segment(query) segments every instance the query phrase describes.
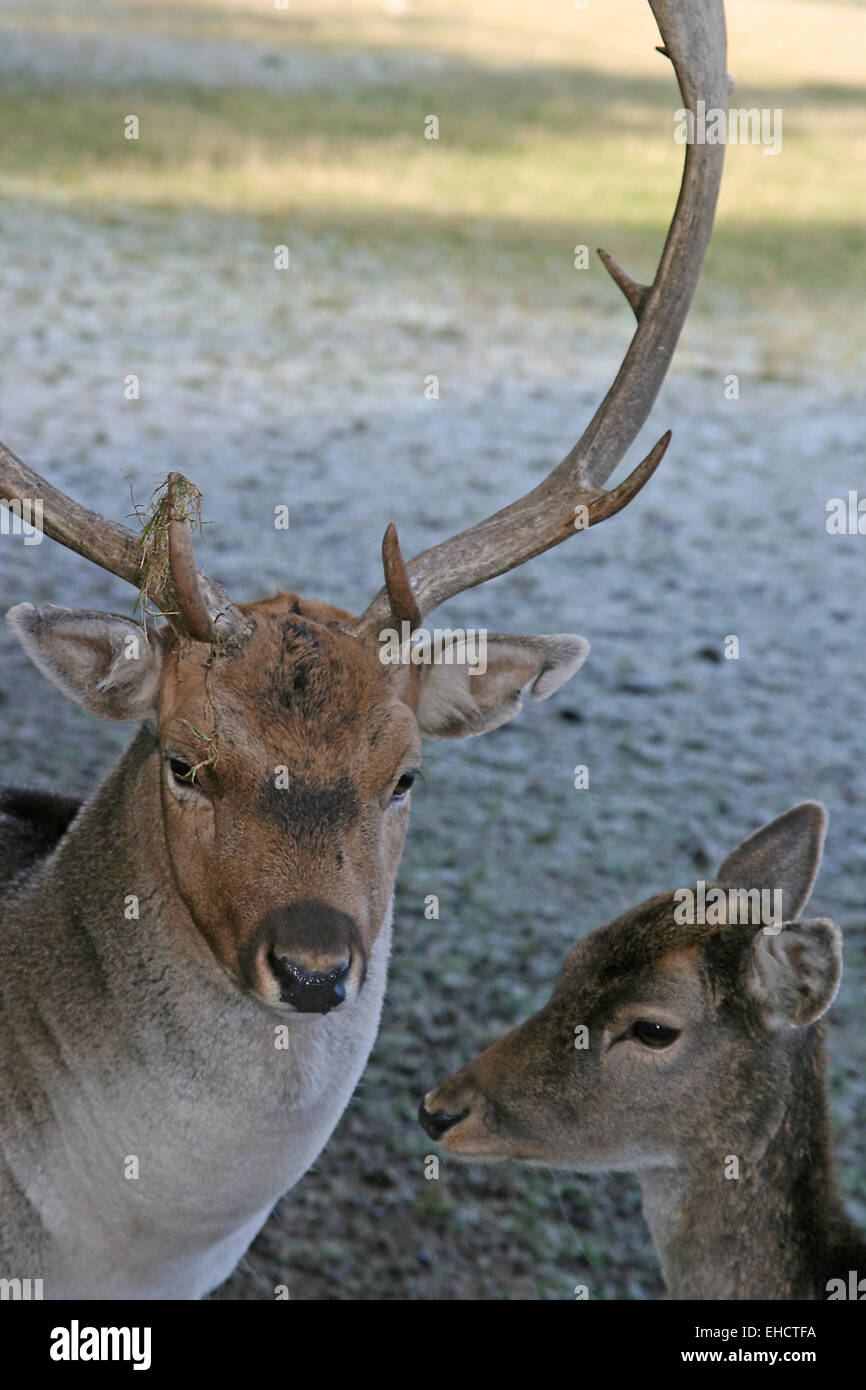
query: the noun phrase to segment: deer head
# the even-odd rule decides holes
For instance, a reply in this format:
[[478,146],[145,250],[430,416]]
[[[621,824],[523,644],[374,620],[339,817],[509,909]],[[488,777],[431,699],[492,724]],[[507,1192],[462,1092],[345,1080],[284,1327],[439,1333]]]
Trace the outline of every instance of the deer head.
[[[419,1116],[424,1127],[446,1150],[462,1157],[538,1161],[586,1172],[615,1169],[641,1172],[698,1168],[708,1156],[721,1177],[720,1149],[756,1157],[778,1127],[797,1036],[811,1027],[833,1001],[841,975],[841,932],[830,920],[798,920],[807,902],[821,857],[827,813],[818,803],[804,803],[768,824],[737,847],[720,866],[715,884],[658,896],[589,935],[570,953],[547,1005],[425,1098]],[[761,893],[781,893],[785,923],[760,912]],[[687,891],[709,906],[690,923],[681,909]]]
[[[456,738],[483,732],[515,716],[527,687],[536,699],[548,696],[581,666],[589,647],[581,637],[489,637],[484,672],[462,664],[382,663],[376,643],[355,636],[350,613],[289,594],[236,608],[177,562],[176,547],[172,554],[173,612],[167,626],[149,633],[126,616],[20,604],[8,614],[14,631],[35,664],[62,692],[88,711],[109,719],[141,723],[150,734],[161,769],[157,804],[141,806],[143,830],[165,840],[177,891],[221,965],[244,987],[270,1003],[302,1012],[326,1013],[361,990],[370,953],[387,911],[408,822],[410,791],[421,760],[421,734]],[[396,587],[393,621],[399,626],[404,614]],[[392,530],[385,550],[390,562],[397,540]],[[177,597],[180,572],[187,587],[182,603]]]
[[[141,808],[150,832],[165,837],[180,896],[218,960],[240,985],[277,1007],[324,1013],[359,993],[372,946],[385,918],[408,821],[410,790],[419,763],[421,734],[451,738],[484,733],[518,714],[526,690],[537,700],[549,696],[583,664],[589,645],[576,636],[488,636],[486,671],[472,670],[453,641],[438,664],[381,661],[380,634],[407,623],[412,630],[449,597],[511,569],[626,506],[657,468],[671,436],[667,433],[624,481],[607,491],[606,482],[646,419],[664,377],[694,290],[711,230],[723,159],[722,145],[689,145],[676,209],[653,285],[640,287],[604,252],[601,258],[634,310],[639,325],[613,384],[584,433],[560,464],[530,494],[404,564],[392,526],[383,545],[385,584],[361,616],[292,593],[237,607],[219,587],[196,572],[186,514],[170,510],[168,575],[157,599],[169,623],[149,636],[127,617],[21,604],[9,614],[14,630],[36,665],[63,693],[101,717],[143,723],[160,764],[159,803]],[[14,501],[41,500],[45,533],[140,588],[143,581],[138,537],[70,500],[0,445],[0,494]],[[720,0],[695,8],[678,0],[650,0],[687,107],[726,101],[724,22]]]

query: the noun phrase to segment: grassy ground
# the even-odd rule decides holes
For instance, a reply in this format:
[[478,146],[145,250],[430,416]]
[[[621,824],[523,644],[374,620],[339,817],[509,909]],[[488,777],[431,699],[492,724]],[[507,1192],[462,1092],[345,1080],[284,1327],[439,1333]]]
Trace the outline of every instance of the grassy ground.
[[[600,271],[572,269],[574,244],[607,245],[639,276],[650,273],[672,209],[681,157],[670,136],[676,93],[646,6],[631,0],[589,6],[545,3],[331,3],[114,3],[0,4],[2,439],[67,490],[120,519],[169,467],[181,467],[205,489],[211,571],[240,599],[286,585],[353,608],[373,592],[380,535],[392,515],[413,551],[526,489],[567,449],[606,386],[631,333],[628,313]],[[727,5],[736,104],[783,108],[783,153],[731,148],[716,231],[693,314],[647,437],[675,425],[673,449],[647,493],[621,518],[449,607],[442,619],[505,630],[586,632],[594,652],[572,687],[486,739],[454,748],[432,744],[400,879],[394,968],[382,1032],[359,1092],[318,1166],[287,1199],[221,1297],[262,1298],[287,1281],[295,1298],[568,1298],[579,1281],[597,1298],[660,1297],[661,1286],[631,1178],[584,1179],[513,1169],[444,1168],[438,1184],[422,1178],[427,1142],[413,1120],[420,1094],[542,1001],[577,935],[686,874],[709,869],[741,834],[803,797],[823,797],[831,808],[829,851],[814,903],[846,929],[846,977],[831,1022],[834,1125],[842,1179],[855,1212],[866,1218],[862,1144],[866,1118],[864,779],[862,537],[827,537],[824,503],[862,483],[861,326],[864,118],[859,92],[866,14],[854,5],[744,0]],[[38,679],[0,630],[3,779],[91,787],[127,733],[89,720]],[[27,599],[129,610],[128,593],[69,554],[0,537],[0,604]],[[276,502],[291,503],[292,531],[278,537],[269,522]],[[740,662],[715,661],[726,633],[741,635]],[[590,763],[591,792],[572,789],[575,763]],[[443,902],[435,931],[422,915],[429,892]],[[290,245],[292,270],[273,271],[276,243]],[[141,378],[141,400],[122,398],[128,372]],[[127,114],[140,117],[140,141],[122,139]],[[422,396],[427,373],[440,375],[440,400]],[[422,138],[427,114],[440,117],[439,142]],[[725,400],[723,377],[740,375],[740,399]]]
[[[391,13],[386,4],[319,0],[278,12],[269,4],[187,0],[180,4],[5,4],[0,15],[7,43],[1,112],[4,141],[2,188],[7,196],[62,202],[106,214],[138,208],[253,215],[280,241],[336,230],[373,244],[422,242],[435,256],[450,245],[481,240],[489,262],[505,249],[524,268],[570,260],[570,246],[616,235],[617,249],[648,271],[667,221],[680,153],[670,136],[675,95],[670,68],[654,51],[655,30],[648,6],[625,0],[582,12],[564,3],[417,3]],[[783,157],[768,156],[757,146],[732,146],[703,297],[735,318],[786,321],[785,343],[773,332],[774,356],[813,360],[815,330],[841,344],[857,326],[852,293],[861,277],[866,193],[858,173],[866,158],[860,63],[866,40],[866,12],[856,7],[791,0],[743,0],[728,6],[736,104],[783,111]],[[123,117],[132,112],[141,122],[140,140],[123,140]],[[438,115],[440,140],[424,140],[424,117]]]

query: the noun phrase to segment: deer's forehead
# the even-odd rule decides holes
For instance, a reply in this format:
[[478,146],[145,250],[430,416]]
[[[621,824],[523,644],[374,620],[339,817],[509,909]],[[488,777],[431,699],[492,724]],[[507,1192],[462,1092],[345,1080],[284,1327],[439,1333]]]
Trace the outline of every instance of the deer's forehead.
[[674,921],[669,899],[655,901],[618,921],[591,933],[572,952],[566,961],[556,993],[563,996],[579,997],[584,1010],[606,1015],[629,1003],[688,1004],[701,1009],[706,999],[706,985],[702,961],[702,945],[695,932],[681,926]]
[[218,676],[221,688],[242,690],[252,699],[258,691],[282,691],[328,681],[332,686],[335,699],[343,692],[356,698],[364,690],[373,700],[387,689],[387,675],[374,650],[342,631],[336,622],[326,622],[292,611],[285,615],[267,612],[250,615],[250,628],[242,641],[233,643],[223,651],[208,643],[181,641],[171,649],[167,663],[167,679],[192,687]]
[[201,643],[172,653],[166,664],[159,719],[164,732],[179,732],[190,725],[209,733],[218,729],[222,744],[257,757],[279,753],[310,766],[327,765],[344,755],[375,766],[388,764],[407,748],[421,745],[413,710],[399,698],[399,689],[372,654],[346,635],[333,632],[294,616],[278,622],[258,623],[248,644],[237,654],[222,656]]

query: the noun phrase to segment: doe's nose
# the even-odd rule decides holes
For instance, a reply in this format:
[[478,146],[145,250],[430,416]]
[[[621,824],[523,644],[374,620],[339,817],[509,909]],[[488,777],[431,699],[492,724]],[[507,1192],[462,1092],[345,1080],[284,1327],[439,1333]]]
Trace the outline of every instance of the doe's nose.
[[469,1112],[465,1109],[458,1113],[452,1113],[442,1110],[428,1111],[423,1100],[419,1108],[418,1117],[421,1126],[430,1137],[437,1141],[450,1129],[466,1117]]

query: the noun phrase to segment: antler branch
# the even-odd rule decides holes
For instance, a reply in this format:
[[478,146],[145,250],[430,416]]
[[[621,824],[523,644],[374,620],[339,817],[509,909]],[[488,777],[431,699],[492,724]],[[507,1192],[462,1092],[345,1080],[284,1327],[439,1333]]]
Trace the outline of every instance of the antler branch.
[[[143,582],[139,537],[128,528],[82,506],[38,475],[0,442],[0,497],[7,501],[42,502],[42,527],[46,535],[139,589]],[[169,574],[165,592],[151,596],[167,611],[177,609],[184,632],[199,641],[213,640],[216,622],[220,632],[225,638],[244,627],[244,618],[219,585],[196,572],[189,521],[171,518],[168,528]],[[178,475],[171,474],[169,481],[172,498]]]
[[[680,192],[653,285],[638,285],[606,251],[598,254],[636,314],[637,328],[614,381],[586,429],[559,465],[531,492],[490,517],[416,556],[406,568],[421,614],[426,615],[453,595],[512,569],[557,544],[574,532],[575,508],[586,504],[593,524],[622,509],[653,474],[670,436],[666,435],[630,477],[603,500],[599,492],[645,423],[665,376],[693,295],[712,229],[724,158],[724,144],[693,143],[687,146]],[[695,113],[700,99],[707,109],[727,107],[726,45],[723,0],[649,0],[663,40],[662,51],[673,63],[684,106]],[[363,615],[349,626],[358,637],[370,639],[387,624],[391,601],[384,587]]]

